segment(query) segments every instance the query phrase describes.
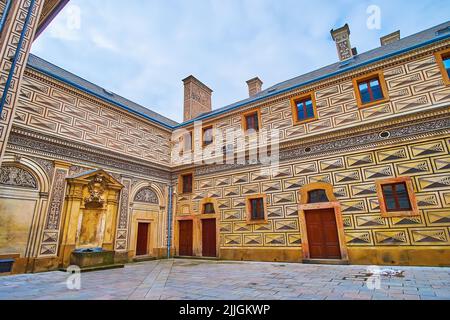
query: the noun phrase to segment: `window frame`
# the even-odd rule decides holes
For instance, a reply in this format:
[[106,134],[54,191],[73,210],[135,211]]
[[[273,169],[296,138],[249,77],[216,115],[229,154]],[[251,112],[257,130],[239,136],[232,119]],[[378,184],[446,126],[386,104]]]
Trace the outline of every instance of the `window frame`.
[[254,114],[257,114],[258,124],[258,130],[256,130],[256,132],[260,132],[262,128],[261,127],[262,121],[260,109],[259,108],[257,109],[253,109],[242,114],[241,123],[242,121],[242,128],[244,132],[244,133],[248,131],[249,130],[247,126],[247,117]]
[[[179,180],[178,182],[179,186],[178,190],[180,194],[184,195],[188,195],[193,194],[194,190],[194,176],[193,172],[187,172],[179,175]],[[187,176],[191,176],[191,192],[184,192],[184,177],[186,177]]]
[[[299,125],[311,122],[318,120],[317,104],[316,103],[315,92],[311,92],[304,94],[291,98],[290,100],[292,116],[294,125]],[[297,102],[302,101],[308,100],[309,98],[312,102],[313,107],[314,117],[306,119],[298,119],[298,117]]]
[[[215,208],[215,204],[212,202],[206,202],[202,203],[202,213],[203,215],[207,215],[216,214],[217,213]],[[208,205],[212,206],[212,208],[214,212],[206,212],[206,206]]]
[[[202,144],[203,148],[205,148],[210,146],[214,144],[214,126],[212,125],[207,125],[202,128],[202,137],[201,135]],[[211,129],[212,135],[212,142],[210,144],[206,144],[205,137],[205,132],[210,129]]]
[[[267,196],[264,194],[260,194],[256,195],[248,196],[246,199],[247,224],[267,224],[268,222],[268,213],[267,208],[268,210],[267,201]],[[258,219],[256,220],[252,219],[251,204],[251,200],[261,199],[263,200],[264,218],[262,219]]]
[[[194,151],[194,135],[192,130],[187,130],[187,133],[180,136],[179,141],[180,145],[179,146],[179,155],[182,156],[186,154],[191,153]],[[191,141],[190,149],[186,149],[186,138],[185,140],[186,135],[190,135]]]
[[435,53],[435,59],[437,63],[443,79],[445,85],[448,86],[450,85],[450,78],[445,67],[444,62],[444,57],[450,57],[450,49],[446,49]]
[[[382,217],[386,218],[395,217],[400,217],[419,216],[420,214],[416,197],[413,183],[412,178],[408,177],[400,177],[398,178],[384,179],[376,181],[376,186],[379,205]],[[406,186],[406,188],[408,195],[408,197],[411,208],[410,210],[398,211],[393,211],[387,209],[386,201],[383,190],[383,186],[387,185],[402,184],[403,182]]]
[[[390,101],[388,88],[385,79],[383,71],[376,71],[353,79],[353,84],[357,105],[359,109],[371,107],[377,105]],[[373,79],[378,78],[380,85],[383,98],[378,100],[373,101],[366,103],[363,102],[359,86],[360,83],[364,82],[368,82]]]

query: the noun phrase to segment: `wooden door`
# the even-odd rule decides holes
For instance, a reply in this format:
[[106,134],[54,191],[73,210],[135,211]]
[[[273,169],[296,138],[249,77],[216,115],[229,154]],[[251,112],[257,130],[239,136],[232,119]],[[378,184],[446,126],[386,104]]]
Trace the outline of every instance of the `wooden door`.
[[191,220],[186,220],[184,221],[179,221],[179,255],[182,256],[193,256],[193,221]]
[[305,211],[310,257],[312,259],[341,259],[341,254],[338,231],[334,209],[322,209],[318,210]]
[[148,249],[149,229],[149,223],[138,223],[138,232],[137,236],[136,253],[137,256],[143,256],[148,255]]
[[202,222],[202,255],[205,257],[215,257],[217,256],[216,247],[217,242],[216,241],[216,219],[203,219]]

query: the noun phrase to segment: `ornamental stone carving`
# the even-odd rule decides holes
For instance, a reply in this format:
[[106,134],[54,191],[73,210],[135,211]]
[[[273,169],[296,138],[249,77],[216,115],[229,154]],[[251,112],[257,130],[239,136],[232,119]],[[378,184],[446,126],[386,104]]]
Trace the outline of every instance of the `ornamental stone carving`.
[[37,189],[38,185],[36,179],[27,171],[19,167],[11,166],[5,166],[0,168],[0,184],[8,186],[26,188],[33,189]]
[[147,187],[142,189],[136,194],[136,195],[134,199],[135,202],[149,203],[152,204],[159,204],[159,200],[156,194],[151,188]]
[[93,180],[89,183],[88,188],[90,196],[85,199],[85,203],[86,207],[90,207],[99,208],[103,207],[105,200],[103,199],[103,195],[105,191],[106,187],[106,182],[103,176],[99,174],[92,179]]

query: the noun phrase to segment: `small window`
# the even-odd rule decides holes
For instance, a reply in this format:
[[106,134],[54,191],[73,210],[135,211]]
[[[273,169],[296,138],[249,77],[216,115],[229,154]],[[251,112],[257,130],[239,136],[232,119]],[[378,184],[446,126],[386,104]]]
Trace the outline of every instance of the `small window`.
[[255,112],[248,114],[244,115],[244,127],[246,131],[253,130],[257,132],[258,132],[260,128],[259,119],[259,115],[258,111],[255,111]]
[[193,182],[193,175],[191,174],[186,174],[188,175],[184,175],[181,177],[182,183],[182,192],[183,194],[187,194],[192,193],[193,187],[192,188]]
[[317,119],[316,102],[315,104],[314,94],[310,94],[305,96],[295,98],[291,100],[293,119],[294,117],[294,124],[299,124],[315,120]]
[[383,217],[399,217],[420,215],[419,211],[413,185],[412,179],[408,177],[401,177],[399,178],[395,178],[377,181],[376,183],[378,196],[379,200],[380,210]]
[[329,202],[328,195],[327,197],[326,190],[322,189],[317,189],[319,190],[313,190],[308,192],[308,203],[312,204],[317,203],[325,203]]
[[436,59],[444,81],[444,84],[449,85],[450,85],[450,50],[448,49],[445,51],[436,53]]
[[213,142],[213,128],[212,126],[203,129],[203,146],[208,146],[212,144]]
[[214,204],[212,203],[205,203],[203,206],[203,213],[206,214],[213,214],[217,213],[215,211]]
[[262,198],[254,198],[256,199],[251,199],[250,202],[251,220],[254,221],[263,220],[265,219],[264,206],[264,199]]
[[381,103],[386,102],[388,99],[387,89],[383,73],[381,72],[376,72],[362,78],[353,79],[355,88],[357,101],[359,107],[367,107],[375,105]]
[[184,151],[187,152],[192,151],[193,139],[192,132],[188,132],[190,133],[186,133],[183,137],[183,143]]
[[382,185],[383,194],[386,207],[387,211],[390,212],[408,211],[412,209],[407,189],[406,183],[402,182],[403,183],[399,183]]
[[247,223],[251,224],[255,224],[266,223],[268,218],[267,219],[266,195],[255,195],[253,196],[247,197],[246,203],[247,215]]

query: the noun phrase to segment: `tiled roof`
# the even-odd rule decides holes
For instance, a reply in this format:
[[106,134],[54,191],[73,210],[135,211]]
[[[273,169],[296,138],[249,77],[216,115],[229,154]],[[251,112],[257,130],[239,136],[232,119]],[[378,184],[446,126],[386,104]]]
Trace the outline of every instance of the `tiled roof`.
[[189,124],[197,120],[203,120],[214,116],[219,115],[261,100],[274,96],[287,91],[301,87],[368,64],[404,53],[419,47],[450,38],[450,20],[444,23],[389,44],[357,55],[348,61],[335,63],[317,70],[283,82],[264,90],[255,96],[215,110],[201,115],[195,119],[180,124],[133,102],[108,91],[44,60],[34,55],[30,55],[28,66],[57,79],[65,82],[105,100],[109,101],[131,112],[142,116],[169,128],[174,128]]

